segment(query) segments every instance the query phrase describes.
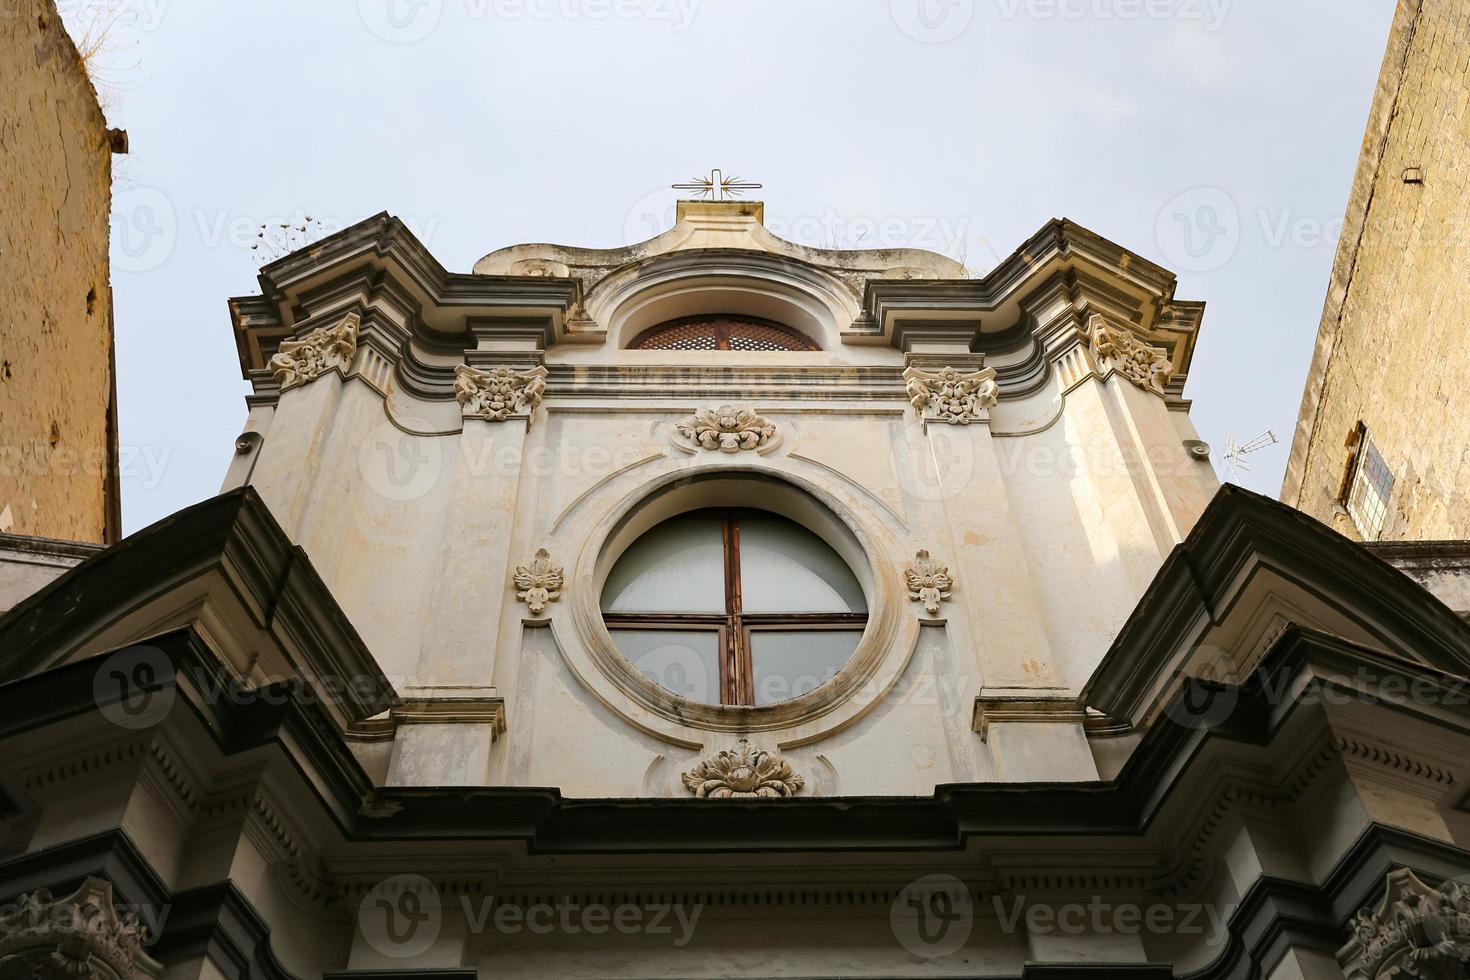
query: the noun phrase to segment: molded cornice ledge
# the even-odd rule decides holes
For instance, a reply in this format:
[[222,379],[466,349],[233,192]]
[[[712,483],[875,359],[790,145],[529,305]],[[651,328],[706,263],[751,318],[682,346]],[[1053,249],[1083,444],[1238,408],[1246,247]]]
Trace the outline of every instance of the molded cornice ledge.
[[[1377,647],[1406,662],[1426,665],[1454,675],[1470,676],[1470,625],[1417,583],[1364,548],[1296,510],[1228,483],[1220,490],[1184,542],[1171,553],[1082,693],[1086,705],[1139,726],[1152,718],[1198,657],[1214,652],[1216,662],[1229,650],[1243,657],[1260,656],[1227,643],[1211,644],[1211,636],[1238,636],[1241,631],[1287,614],[1299,626],[1356,634],[1352,639]],[[1256,666],[1248,661],[1221,665],[1244,677]],[[1294,607],[1269,605],[1290,593]]]
[[533,324],[545,347],[565,337],[571,313],[582,301],[580,283],[548,275],[494,276],[448,273],[398,218],[381,213],[261,268],[258,278],[262,294],[229,301],[243,377],[251,381],[253,372],[263,371],[283,338],[297,334],[301,323],[326,314],[342,314],[362,305],[384,304],[401,331],[403,345],[411,335],[430,349],[461,351],[475,347],[468,324],[473,319],[485,327],[503,319],[509,331],[519,337]]
[[216,625],[212,642],[238,678],[251,684],[303,677],[332,712],[340,730],[390,708],[397,700],[395,691],[301,548],[292,544],[255,491],[247,487],[199,503],[137,533],[74,568],[0,618],[0,682],[18,679],[82,658],[145,641],[166,630],[202,620]]

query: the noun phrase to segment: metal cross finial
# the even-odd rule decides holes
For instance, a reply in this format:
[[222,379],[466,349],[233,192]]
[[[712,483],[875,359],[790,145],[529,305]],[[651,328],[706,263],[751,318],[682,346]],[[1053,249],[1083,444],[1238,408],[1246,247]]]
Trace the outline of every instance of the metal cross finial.
[[714,169],[709,177],[695,178],[690,182],[671,185],[676,190],[697,192],[700,197],[718,201],[727,200],[740,197],[745,191],[762,189],[763,184],[745,181],[737,176],[726,177],[721,169]]

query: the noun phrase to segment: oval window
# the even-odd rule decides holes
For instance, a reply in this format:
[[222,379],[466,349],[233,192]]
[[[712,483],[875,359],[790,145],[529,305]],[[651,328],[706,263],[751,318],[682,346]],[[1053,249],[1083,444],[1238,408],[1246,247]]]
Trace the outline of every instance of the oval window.
[[868,610],[861,584],[848,566],[826,542],[802,526],[769,512],[748,509],[700,510],[663,521],[633,543],[612,568],[602,594],[603,619],[624,657],[657,684],[692,701],[746,706],[771,705],[807,694],[832,678],[852,657],[867,625]]

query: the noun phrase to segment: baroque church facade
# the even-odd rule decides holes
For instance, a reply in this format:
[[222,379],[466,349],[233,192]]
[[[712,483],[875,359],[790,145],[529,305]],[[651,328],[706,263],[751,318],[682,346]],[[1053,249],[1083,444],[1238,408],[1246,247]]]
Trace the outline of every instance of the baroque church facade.
[[756,202],[684,201],[666,234],[623,250],[521,245],[487,254],[470,273],[448,273],[394,217],[377,216],[261,269],[259,294],[230,302],[250,413],[220,494],[70,566],[62,563],[0,620],[1,977],[247,978],[787,976],[1351,978],[1464,977],[1470,947],[1470,812],[1464,786],[1470,750],[1470,573],[1357,544],[1279,503],[1218,483],[1184,391],[1205,308],[1177,297],[1172,273],[1068,220],[1052,221],[983,279],[928,251],[820,251],[777,239]]

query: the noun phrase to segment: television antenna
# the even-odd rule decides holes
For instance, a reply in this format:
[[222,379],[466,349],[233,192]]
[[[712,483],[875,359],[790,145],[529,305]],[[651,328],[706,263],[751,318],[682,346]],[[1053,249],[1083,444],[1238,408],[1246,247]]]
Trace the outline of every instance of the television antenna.
[[1232,434],[1227,437],[1227,448],[1223,458],[1230,476],[1233,480],[1238,470],[1251,471],[1245,457],[1280,443],[1274,431],[1268,431],[1242,444]]

